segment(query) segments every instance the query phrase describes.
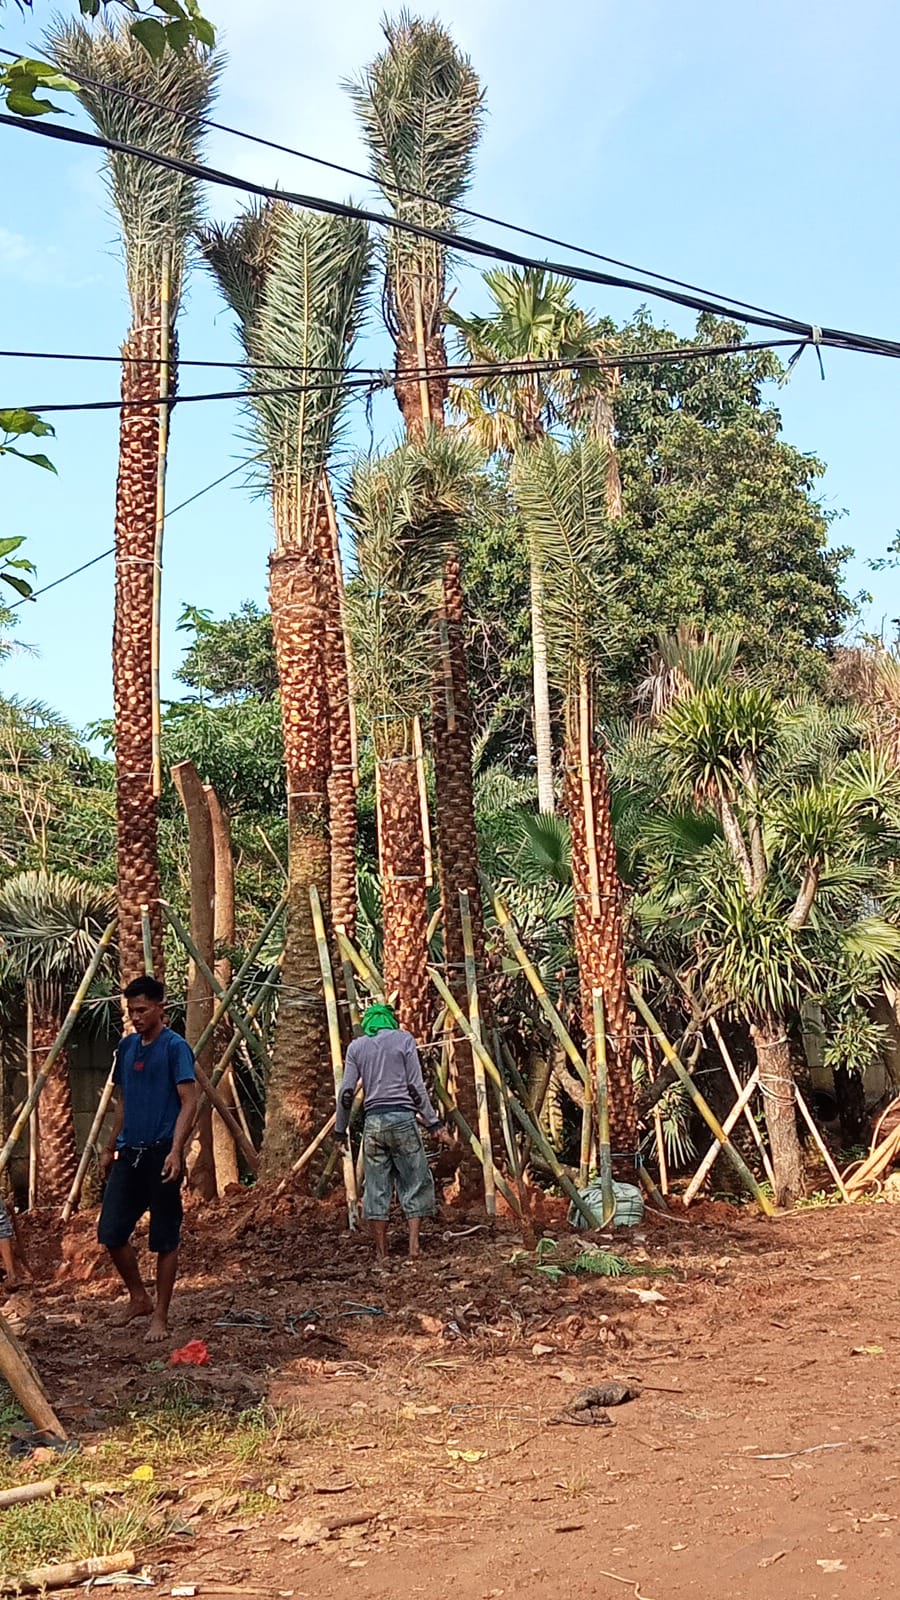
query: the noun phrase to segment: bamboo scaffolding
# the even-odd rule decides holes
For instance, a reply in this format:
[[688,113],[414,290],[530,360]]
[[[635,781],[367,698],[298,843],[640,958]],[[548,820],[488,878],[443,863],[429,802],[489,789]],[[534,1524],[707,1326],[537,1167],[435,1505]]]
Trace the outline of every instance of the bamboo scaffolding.
[[[541,1129],[521,1106],[516,1098],[510,1095],[510,1106],[513,1114],[535,1147],[540,1152],[555,1178],[584,1219],[588,1227],[593,1229],[601,1224],[561,1165],[551,1145]],[[478,1054],[489,1077],[496,1084],[501,1075],[482,1043],[473,1032],[468,1021],[441,975],[435,968],[429,967],[429,975],[440,996],[471,1046],[474,1053]]]
[[[774,1189],[775,1185],[774,1172],[764,1138],[748,1105],[745,1109],[745,1118],[755,1143],[760,1153],[760,1157],[767,1176]],[[717,1044],[721,1056],[736,1093],[741,1094],[741,1082],[715,1017],[711,1016],[709,1020],[710,1029]]]
[[629,985],[632,1001],[657,1042],[666,1060],[693,1100],[698,1110],[717,1140],[722,1146],[735,1169],[765,1215],[773,1217],[775,1208],[740,1155],[723,1130],[717,1119],[651,1012],[639,990],[633,985]]
[[[336,993],[321,902],[316,886],[312,883],[309,887],[309,899],[324,991],[335,1092],[336,1096],[340,1093],[343,1071],[343,1058]],[[341,1159],[348,1211],[348,1223],[351,1231],[357,1229],[359,1218],[358,1195],[355,1169],[350,1149]]]
[[336,930],[340,953],[348,958],[376,1001],[383,1003],[385,999],[384,980],[368,953],[364,951],[362,946],[357,947],[344,930]]
[[154,966],[152,948],[152,932],[149,908],[148,904],[141,904],[140,910],[144,967],[145,976],[154,976]]
[[583,1083],[587,1084],[589,1074],[584,1061],[556,1008],[553,1004],[536,969],[528,956],[509,911],[498,894],[493,892],[493,902],[497,921],[512,952],[526,977],[551,1028],[577,1072]]
[[[446,1114],[458,1129],[462,1137],[469,1145],[479,1164],[483,1164],[483,1152],[480,1142],[469,1126],[465,1118],[443,1086],[435,1081],[435,1094]],[[495,1167],[493,1173],[495,1186],[517,1217],[523,1220],[523,1208],[519,1199],[514,1190],[510,1187],[502,1173]]]
[[614,1221],[616,1205],[613,1183],[609,1115],[608,1076],[608,1058],[603,995],[601,989],[593,988],[592,993],[592,1013],[596,1080],[597,1084],[597,1139],[602,1201],[602,1224],[605,1228]]
[[19,1137],[31,1118],[38,1101],[59,1055],[64,1048],[76,1022],[91,985],[109,946],[116,922],[114,917],[104,931],[64,1019],[61,1027],[45,1058],[44,1066],[35,1076],[34,1083],[0,1152],[0,1175],[5,1171]]
[[847,1203],[851,1203],[852,1198],[827,1148],[816,1125],[809,1108],[798,1086],[794,1085],[797,1105],[824,1162],[843,1200]]
[[664,1198],[642,1161],[637,1167],[637,1177],[656,1207],[664,1214],[668,1216],[671,1214]]
[[276,1196],[280,1196],[285,1190],[290,1179],[303,1171],[334,1129],[336,1122],[336,1112],[334,1112],[292,1166],[289,1175],[280,1181],[275,1191]]
[[[493,1172],[494,1167],[489,1107],[484,1066],[477,1052],[472,1052],[472,1064],[475,1084],[479,1142],[482,1148],[482,1160],[485,1206],[489,1218],[496,1216],[496,1200]],[[460,890],[459,897],[470,1027],[480,1043],[483,1043],[474,942],[468,891]]]
[[[170,904],[164,900],[159,902],[165,918],[195,963],[199,971],[211,987],[215,996],[221,1001],[225,992],[199,950],[188,930]],[[228,1013],[235,1026],[239,1030],[252,1053],[256,1055],[267,1074],[271,1069],[271,1062],[267,1051],[260,1037],[248,1024],[241,1010],[232,1002]]]
[[533,1106],[529,1094],[528,1086],[522,1076],[512,1051],[501,1035],[499,1039],[501,1056],[510,1074],[515,1090],[526,1110],[533,1111]]
[[256,1175],[259,1169],[259,1157],[255,1148],[246,1135],[239,1121],[199,1063],[195,1059],[195,1074],[198,1087],[228,1128],[252,1172]]
[[[689,1206],[699,1191],[711,1171],[722,1145],[715,1139],[682,1196],[684,1207]],[[729,1134],[740,1119],[757,1089],[759,1082],[759,1069],[756,1068],[745,1086],[741,1087],[737,1100],[722,1125],[722,1133]]]
[[350,735],[351,776],[354,789],[359,787],[357,696],[355,666],[347,614],[346,596],[340,546],[340,536],[335,508],[327,471],[322,478],[322,487],[331,536],[340,625],[347,673],[349,725]]
[[591,1163],[591,1154],[594,1143],[594,1124],[595,1114],[593,1084],[590,1075],[584,1087],[582,1114],[580,1148],[579,1183],[582,1188],[586,1187],[590,1177]]
[[441,923],[443,914],[442,907],[438,906],[432,914],[429,920],[426,930],[426,946],[430,946],[431,942],[435,935]]

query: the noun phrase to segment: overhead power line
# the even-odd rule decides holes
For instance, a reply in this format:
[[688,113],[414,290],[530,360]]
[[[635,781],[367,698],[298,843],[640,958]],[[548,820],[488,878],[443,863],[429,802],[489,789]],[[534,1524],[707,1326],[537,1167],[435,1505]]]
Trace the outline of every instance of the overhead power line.
[[[458,202],[446,202],[424,192],[396,186],[394,191],[400,199],[418,201],[577,254],[680,288],[721,300],[728,300],[732,306],[748,311],[764,311],[762,307],[725,295],[716,294],[686,281],[637,266],[594,250],[467,207]],[[114,95],[158,111],[175,119],[194,123],[198,125],[323,168],[370,183],[374,181],[371,174],[280,143],[210,118],[197,118],[189,112],[178,112],[151,97],[83,75],[69,73],[79,85]],[[14,51],[0,50],[0,54],[17,60]]]
[[[623,290],[676,304],[698,312],[732,319],[735,307],[705,296],[569,264],[536,258],[444,229],[431,227],[357,206],[247,180],[227,172],[79,130],[1,114],[0,124],[24,130],[33,136],[92,149],[129,156],[206,183],[294,205],[329,215],[349,217],[377,226],[432,241],[452,251],[563,276],[574,280]],[[891,356],[900,355],[900,342],[828,327],[767,312],[746,310],[740,320],[794,337],[800,343]]]

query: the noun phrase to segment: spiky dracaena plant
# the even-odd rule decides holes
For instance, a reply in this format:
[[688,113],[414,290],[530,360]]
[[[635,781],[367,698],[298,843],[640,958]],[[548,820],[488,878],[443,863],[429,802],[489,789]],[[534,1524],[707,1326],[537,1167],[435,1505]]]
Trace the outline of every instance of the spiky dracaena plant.
[[[97,945],[114,909],[114,894],[70,876],[41,870],[25,872],[6,880],[0,887],[0,944],[6,977],[23,986],[32,1008],[34,1049],[38,1068],[61,1027],[68,1001],[94,955]],[[61,1204],[68,1194],[77,1166],[68,1052],[59,1055],[39,1101],[37,1115],[40,1158],[37,1196],[41,1204]]]
[[350,782],[349,695],[338,604],[335,554],[324,481],[346,401],[346,366],[362,312],[369,257],[366,227],[353,219],[325,217],[277,204],[243,213],[231,226],[204,231],[200,241],[204,256],[235,316],[250,366],[252,390],[272,389],[272,367],[298,367],[296,391],[250,395],[248,409],[263,480],[271,500],[276,546],[270,561],[270,600],[283,725],[289,825],[289,889],[283,995],[278,1014],[272,1075],[267,1096],[265,1168],[274,1175],[291,1163],[307,1138],[328,1090],[328,1044],[321,980],[309,902],[309,886],[315,885],[326,908],[330,905],[329,776],[337,770]]
[[421,445],[403,445],[385,457],[360,461],[351,480],[347,506],[355,573],[347,601],[355,656],[358,661],[361,704],[369,724],[376,760],[377,814],[383,921],[383,967],[387,991],[398,991],[403,1025],[421,1038],[428,1033],[433,1010],[427,968],[428,881],[425,842],[427,816],[420,730],[431,688],[432,652],[429,648],[444,562],[456,536],[458,520],[468,512],[480,459],[476,447],[456,436],[431,429]]
[[513,473],[514,491],[533,560],[541,571],[550,676],[564,702],[565,805],[572,825],[572,875],[575,905],[575,940],[585,1038],[593,1038],[593,994],[598,989],[603,997],[610,1049],[610,1115],[614,1148],[623,1153],[635,1149],[636,1128],[631,1067],[631,1038],[623,927],[622,891],[617,869],[606,764],[594,728],[594,700],[610,651],[610,606],[612,591],[608,530],[607,449],[600,440],[588,438],[564,448],[547,438],[517,457]]
[[[404,11],[384,24],[386,48],[349,89],[369,152],[371,174],[396,218],[441,229],[457,225],[452,208],[470,186],[483,115],[482,89],[471,65],[440,22],[419,20]],[[477,954],[482,955],[484,940],[472,778],[472,720],[463,629],[464,602],[459,558],[453,550],[446,561],[438,622],[439,658],[432,691],[432,732],[444,947],[450,982],[465,1005],[464,954],[459,890],[469,892]],[[442,426],[447,392],[444,326],[448,256],[443,245],[392,229],[385,245],[384,313],[396,347],[396,397],[410,438],[421,439],[428,426]],[[475,1117],[474,1081],[461,1047],[456,1065],[464,1112]]]
[[[123,348],[122,401],[116,505],[116,584],[113,661],[117,804],[117,869],[121,979],[125,983],[144,972],[140,906],[150,905],[155,971],[162,976],[163,953],[154,768],[154,584],[158,507],[162,408],[159,404],[161,363],[168,347],[170,395],[175,391],[177,363],[175,328],[182,292],[188,244],[198,216],[198,187],[194,178],[112,151],[105,157],[108,188],[119,223],[131,309],[131,327]],[[58,23],[48,35],[48,52],[56,65],[81,85],[80,98],[101,136],[194,163],[202,156],[202,121],[209,112],[218,76],[218,63],[208,52],[191,47],[178,54],[168,50],[158,63],[127,30]]]

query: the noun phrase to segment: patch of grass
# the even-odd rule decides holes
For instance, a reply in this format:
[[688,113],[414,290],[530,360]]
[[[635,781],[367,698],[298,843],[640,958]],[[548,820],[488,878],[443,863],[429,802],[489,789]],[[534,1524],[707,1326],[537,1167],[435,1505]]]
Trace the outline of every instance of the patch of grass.
[[130,1548],[145,1549],[160,1539],[162,1531],[154,1517],[151,1503],[145,1496],[120,1507],[107,1502],[92,1503],[90,1499],[76,1495],[62,1496],[7,1509],[0,1520],[0,1570],[8,1578],[16,1578],[29,1568],[50,1562],[82,1559],[89,1556],[111,1554]]

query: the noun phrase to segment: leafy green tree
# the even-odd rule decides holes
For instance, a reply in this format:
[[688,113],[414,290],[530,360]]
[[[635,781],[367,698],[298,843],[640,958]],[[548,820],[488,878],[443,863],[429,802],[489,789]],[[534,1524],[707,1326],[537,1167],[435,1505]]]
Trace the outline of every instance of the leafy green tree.
[[179,629],[193,634],[181,666],[175,676],[201,699],[229,703],[251,700],[272,701],[278,693],[278,678],[274,650],[271,615],[248,599],[230,616],[217,620],[206,610],[186,605],[179,621]]

